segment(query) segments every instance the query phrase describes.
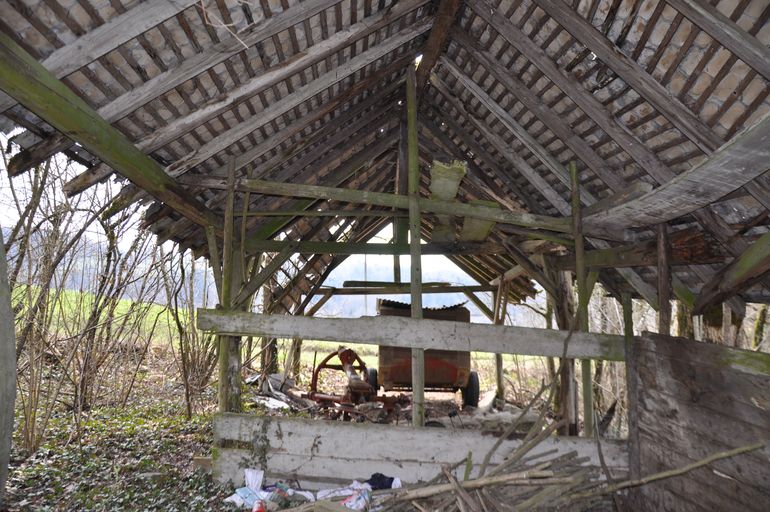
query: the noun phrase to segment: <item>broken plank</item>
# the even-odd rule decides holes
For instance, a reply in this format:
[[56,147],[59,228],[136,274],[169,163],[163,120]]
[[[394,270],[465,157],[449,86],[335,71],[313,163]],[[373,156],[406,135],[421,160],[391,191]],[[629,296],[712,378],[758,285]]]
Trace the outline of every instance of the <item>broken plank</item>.
[[[294,253],[305,254],[338,254],[347,255],[360,254],[393,255],[410,255],[409,244],[372,243],[340,242],[312,241],[302,241],[298,242],[271,240],[252,240],[246,241],[245,246],[249,251],[260,252],[276,252],[283,251],[287,246],[291,246]],[[423,254],[450,255],[504,254],[507,250],[500,244],[488,242],[440,242],[436,243],[421,244],[421,250]]]

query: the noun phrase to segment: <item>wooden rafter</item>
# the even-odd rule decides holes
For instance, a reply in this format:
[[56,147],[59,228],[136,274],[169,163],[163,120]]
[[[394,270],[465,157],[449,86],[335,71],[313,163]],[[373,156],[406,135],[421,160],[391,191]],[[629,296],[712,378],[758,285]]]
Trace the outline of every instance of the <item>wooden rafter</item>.
[[666,0],[668,4],[675,8],[691,21],[732,52],[768,80],[770,80],[770,50],[755,37],[745,31],[729,18],[722,14],[711,3],[695,0]]
[[712,279],[701,290],[695,302],[693,310],[694,314],[701,314],[711,307],[738,293],[742,290],[756,282],[770,271],[770,233],[766,233],[755,242],[739,257],[716,273]]
[[124,176],[160,201],[164,202],[200,226],[211,225],[221,230],[223,224],[220,217],[196,200],[189,198],[183,189],[152,159],[140,151],[122,134],[105,121],[79,97],[5,34],[0,33],[0,88],[27,108],[61,132],[67,135],[117,170]]
[[[191,153],[166,167],[165,172],[173,177],[178,177],[234,144],[262,126],[280,117],[334,85],[423,34],[430,28],[430,22],[422,22],[409,27],[326,73],[322,76],[273,103],[260,113],[258,125],[251,117],[237,124]],[[147,137],[137,144],[140,149],[146,152],[153,152],[166,143],[159,145],[154,142],[154,137]],[[106,171],[97,166],[85,172],[102,176]],[[198,118],[201,114],[193,113],[189,115]],[[205,110],[199,110],[195,112],[205,112]]]
[[[171,2],[167,0],[150,0],[118,15],[72,42],[55,50],[40,63],[57,78],[63,78],[103,56],[167,19],[196,4],[200,0],[180,0]],[[16,104],[13,98],[0,92],[0,114]]]

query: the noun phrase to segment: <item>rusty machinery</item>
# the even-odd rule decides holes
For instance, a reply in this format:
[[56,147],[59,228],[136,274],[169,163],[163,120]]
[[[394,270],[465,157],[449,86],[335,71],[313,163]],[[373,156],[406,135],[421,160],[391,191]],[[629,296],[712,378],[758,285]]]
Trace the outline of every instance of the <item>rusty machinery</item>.
[[[354,350],[341,346],[337,351],[330,353],[314,368],[310,385],[310,391],[303,396],[319,403],[332,418],[347,420],[356,419],[360,421],[367,419],[378,422],[390,422],[393,418],[397,418],[401,408],[409,404],[409,399],[405,395],[393,396],[379,396],[376,389],[364,378],[368,374],[365,362]],[[324,370],[339,370],[346,374],[347,382],[344,392],[340,395],[318,391],[319,374]],[[331,362],[335,358],[339,359],[339,363]]]

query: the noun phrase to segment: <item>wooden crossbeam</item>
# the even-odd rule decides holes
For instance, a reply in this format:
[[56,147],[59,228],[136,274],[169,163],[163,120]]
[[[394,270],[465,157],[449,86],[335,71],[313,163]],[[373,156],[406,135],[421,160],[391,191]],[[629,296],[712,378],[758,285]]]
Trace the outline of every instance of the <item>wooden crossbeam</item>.
[[701,314],[713,306],[738,293],[756,282],[770,271],[770,233],[766,233],[755,242],[739,257],[716,273],[711,281],[704,285],[695,302],[693,310],[694,314]]
[[[250,313],[203,309],[197,309],[197,328],[207,331],[232,335],[248,335],[365,343],[389,346],[414,347],[426,349],[473,351],[555,357],[561,357],[565,346],[564,340],[569,333],[556,330],[397,317],[371,317],[355,319],[344,319],[295,317],[284,315],[262,315]],[[567,345],[567,358],[581,358],[623,361],[625,357],[623,337],[615,335],[573,332]]]
[[[241,179],[236,186],[236,190],[291,197],[303,197],[327,200],[332,200],[403,209],[408,209],[408,198],[402,195],[320,186],[245,179]],[[458,216],[464,216],[490,220],[497,222],[532,227],[537,227],[562,232],[568,232],[568,219],[557,218],[537,215],[524,212],[511,212],[479,205],[472,205],[459,202],[420,198],[420,208],[426,212]],[[214,189],[224,189],[226,183],[220,179],[199,179],[195,182],[204,187]]]
[[125,136],[99,116],[91,107],[5,34],[0,34],[0,88],[59,131],[78,142],[89,151],[103,160],[136,185],[199,225],[203,226],[212,225],[221,230],[222,221],[216,214],[199,202],[188,197],[187,193],[152,159],[137,149]]
[[[409,283],[404,283],[385,286],[362,286],[346,288],[339,288],[329,287],[321,288],[322,291],[328,292],[334,295],[409,295],[410,289]],[[497,290],[497,286],[485,285],[469,285],[423,286],[422,293],[429,293],[433,294],[446,293],[476,293],[491,292]]]
[[[249,251],[272,252],[284,251],[286,247],[292,247],[293,253],[308,254],[324,254],[347,255],[361,254],[376,255],[409,255],[409,244],[371,243],[343,242],[309,241],[292,242],[273,240],[248,240],[245,245]],[[500,254],[506,254],[506,249],[499,244],[491,242],[433,242],[426,244],[421,244],[422,254],[457,255]]]
[[[653,267],[657,265],[657,258],[656,239],[638,243],[585,252],[586,266],[590,269],[604,269],[634,267]],[[703,265],[723,263],[726,257],[722,252],[715,250],[714,244],[706,240],[701,233],[695,230],[686,230],[669,234],[669,265]],[[570,256],[546,256],[552,269],[557,270],[574,270],[574,258]]]
[[732,52],[766,79],[770,81],[770,49],[753,36],[748,33],[729,18],[721,13],[709,3],[698,0],[667,0],[667,3],[676,9],[696,25]]

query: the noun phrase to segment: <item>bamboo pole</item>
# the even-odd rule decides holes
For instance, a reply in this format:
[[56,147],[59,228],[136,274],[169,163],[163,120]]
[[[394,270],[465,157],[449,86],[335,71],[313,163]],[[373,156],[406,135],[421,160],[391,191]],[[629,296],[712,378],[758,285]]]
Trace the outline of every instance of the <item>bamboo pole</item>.
[[[422,288],[420,236],[420,220],[419,197],[420,177],[417,126],[417,104],[415,67],[410,65],[407,71],[406,91],[407,101],[407,156],[408,178],[409,218],[411,273],[411,317],[417,319],[422,319]],[[412,348],[412,425],[417,426],[423,426],[425,417],[424,404],[424,349]]]
[[[585,244],[583,236],[581,212],[581,206],[579,190],[580,186],[577,168],[575,162],[570,162],[569,169],[571,178],[572,198],[572,213],[573,235],[575,245],[576,275],[578,294],[578,306],[577,310],[578,330],[584,332],[588,332],[588,307],[590,299],[590,293],[588,289],[585,255]],[[588,436],[592,436],[594,415],[593,399],[592,370],[591,360],[581,360],[582,385],[584,417],[584,433]]]

